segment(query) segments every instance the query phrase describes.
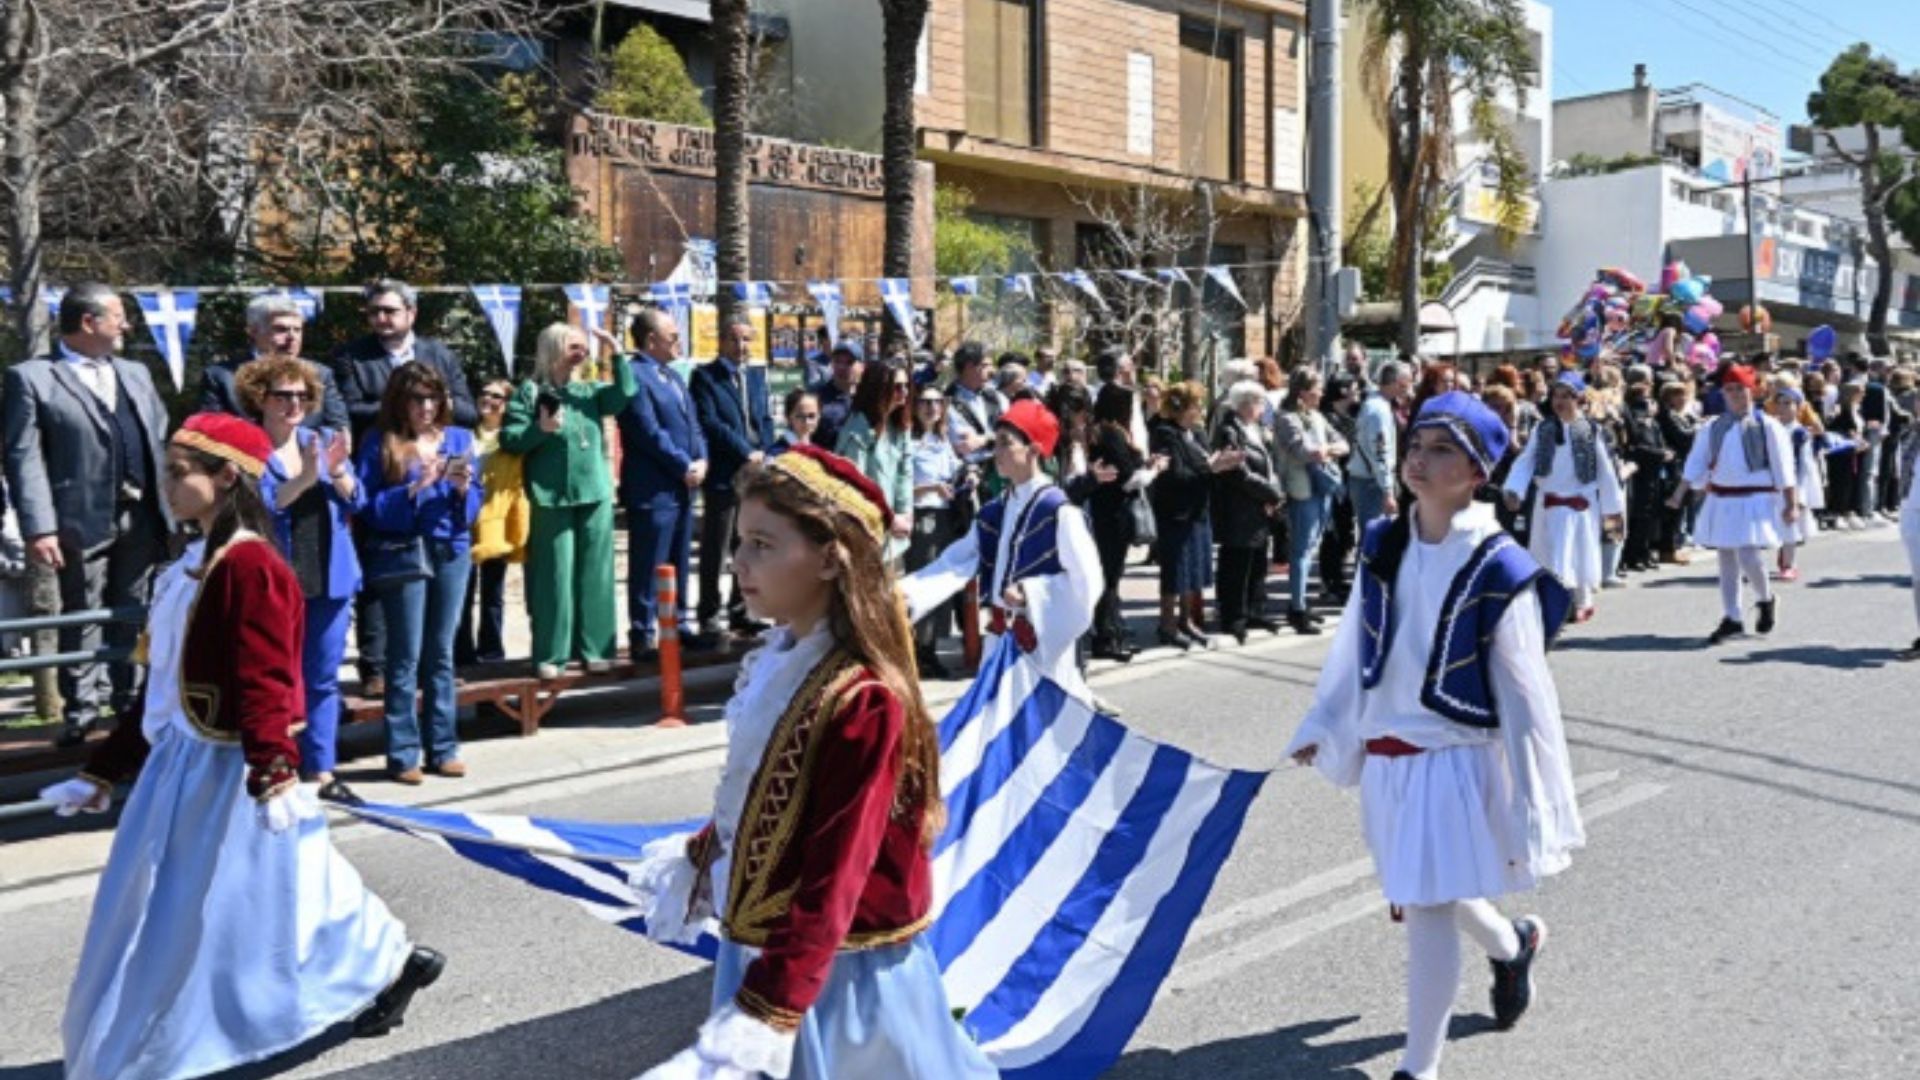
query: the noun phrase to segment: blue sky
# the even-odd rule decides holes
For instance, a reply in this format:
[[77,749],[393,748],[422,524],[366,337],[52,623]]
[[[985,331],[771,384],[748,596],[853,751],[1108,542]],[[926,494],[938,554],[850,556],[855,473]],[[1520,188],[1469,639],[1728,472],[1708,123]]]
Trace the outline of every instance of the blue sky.
[[1546,0],[1554,13],[1553,93],[1557,99],[1626,88],[1635,62],[1646,62],[1653,85],[1661,89],[1699,82],[1770,109],[1786,124],[1806,122],[1805,101],[1832,58],[1854,41],[1869,41],[1908,71],[1920,70],[1920,0]]

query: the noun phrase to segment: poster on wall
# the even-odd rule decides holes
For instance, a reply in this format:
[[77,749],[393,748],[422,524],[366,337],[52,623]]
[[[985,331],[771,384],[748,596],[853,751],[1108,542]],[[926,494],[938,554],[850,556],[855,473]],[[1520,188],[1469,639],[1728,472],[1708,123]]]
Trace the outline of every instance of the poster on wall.
[[769,348],[769,359],[776,364],[792,364],[801,357],[801,337],[802,329],[801,318],[798,314],[785,313],[772,315],[768,336]]
[[697,359],[709,359],[718,355],[718,308],[712,304],[695,304],[692,309],[692,335],[687,347],[687,357]]

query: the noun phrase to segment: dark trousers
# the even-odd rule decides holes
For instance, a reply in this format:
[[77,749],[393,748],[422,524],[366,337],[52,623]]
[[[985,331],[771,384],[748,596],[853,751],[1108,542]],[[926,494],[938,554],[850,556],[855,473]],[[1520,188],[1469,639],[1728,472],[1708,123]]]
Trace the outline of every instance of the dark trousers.
[[1355,547],[1356,529],[1352,505],[1348,499],[1337,493],[1333,500],[1331,516],[1323,532],[1318,564],[1323,592],[1342,597],[1349,590],[1348,560]]
[[1217,604],[1223,629],[1231,632],[1244,629],[1249,618],[1263,617],[1265,613],[1265,590],[1267,543],[1263,536],[1258,546],[1221,546],[1218,551],[1218,567],[1215,587]]
[[[503,558],[474,564],[470,577],[455,640],[455,662],[458,666],[502,660],[505,656],[503,637],[505,586],[509,562]],[[474,618],[476,595],[478,600],[478,620]]]
[[[738,505],[732,489],[705,491],[699,538],[700,544],[698,618],[704,624],[717,618],[721,609],[720,594],[722,572],[729,569],[732,554],[737,545],[736,524]],[[730,621],[741,621],[746,615],[737,580],[731,578],[726,612]]]
[[1092,531],[1103,577],[1103,589],[1097,602],[1092,629],[1093,640],[1097,646],[1123,647],[1130,645],[1131,636],[1122,613],[1119,591],[1125,574],[1126,557],[1131,546],[1132,532],[1131,519],[1103,518],[1093,519]]
[[628,507],[629,561],[627,586],[630,635],[634,641],[651,642],[656,639],[657,607],[654,582],[655,568],[663,564],[675,566],[679,613],[684,623],[690,615],[687,595],[693,527],[691,502],[661,506]]
[[1628,566],[1639,566],[1651,562],[1658,547],[1662,522],[1661,493],[1666,487],[1657,471],[1643,467],[1630,481],[1627,528],[1622,547],[1622,563]]
[[[384,601],[364,587],[354,598],[353,618],[358,670],[363,684],[374,678],[385,678],[387,643]],[[353,531],[354,540],[363,566],[368,562],[368,545],[374,533],[359,520],[355,520]]]
[[[914,524],[905,558],[905,568],[909,574],[930,564],[963,532],[963,511],[956,508],[922,508],[914,509]],[[948,600],[925,614],[913,627],[916,647],[923,651],[934,650],[952,627],[957,600]]]
[[[60,547],[65,565],[57,574],[62,612],[70,613],[105,608],[142,607],[148,604],[153,571],[165,556],[164,530],[156,509],[146,504],[127,504],[117,514],[114,541],[88,554],[64,541]],[[85,727],[99,720],[103,709],[110,706],[118,717],[125,717],[135,706],[144,682],[141,671],[129,659],[110,663],[90,660],[61,667],[58,672],[59,690],[65,701],[64,719],[69,728]],[[59,635],[61,652],[91,652],[103,646],[132,649],[142,628],[136,621],[61,628]]]

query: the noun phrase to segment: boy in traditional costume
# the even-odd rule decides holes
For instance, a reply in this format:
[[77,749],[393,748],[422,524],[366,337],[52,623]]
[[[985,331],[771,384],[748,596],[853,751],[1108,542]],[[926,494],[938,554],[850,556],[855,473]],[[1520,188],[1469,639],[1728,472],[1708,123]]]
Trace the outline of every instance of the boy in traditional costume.
[[1574,593],[1572,622],[1584,622],[1594,616],[1594,597],[1603,580],[1603,525],[1619,526],[1624,509],[1623,491],[1599,426],[1586,415],[1586,383],[1576,372],[1563,373],[1549,389],[1550,414],[1537,426],[1532,439],[1508,474],[1504,493],[1509,510],[1517,510],[1530,485],[1538,488],[1531,514],[1530,548],[1536,559]]
[[1802,511],[1793,522],[1782,526],[1782,543],[1777,556],[1778,577],[1783,582],[1799,581],[1800,571],[1797,565],[1797,553],[1818,531],[1817,512],[1824,509],[1824,488],[1817,462],[1814,433],[1800,420],[1806,397],[1799,389],[1787,384],[1774,388],[1769,401],[1769,414],[1787,431],[1793,455],[1796,488],[1803,500]]
[[269,541],[273,524],[257,487],[272,448],[263,430],[235,417],[200,413],[172,436],[165,465],[164,490],[178,521],[198,524],[200,537],[157,580],[142,649],[149,671],[142,708],[122,720],[79,776],[41,792],[63,814],[106,810],[114,784],[134,780],[97,893],[63,1025],[68,1080],[185,1080],[272,1057],[352,1018],[357,1035],[381,1035],[400,1023],[413,993],[436,980],[445,962],[436,952],[410,946],[404,929],[331,844],[324,814],[298,782],[302,689],[303,594],[298,579]]
[[1532,968],[1547,934],[1537,916],[1507,921],[1489,900],[1531,888],[1569,864],[1571,851],[1584,843],[1557,697],[1545,650],[1569,610],[1568,591],[1497,523],[1492,506],[1472,501],[1505,452],[1509,433],[1496,414],[1471,395],[1449,391],[1424,403],[1410,432],[1403,474],[1417,501],[1398,517],[1378,519],[1366,528],[1357,581],[1318,684],[1315,701],[1287,750],[1297,762],[1313,765],[1338,786],[1360,788],[1364,831],[1384,894],[1405,919],[1408,937],[1407,1046],[1395,1080],[1436,1080],[1460,973],[1460,934],[1464,932],[1491,957],[1493,1020],[1503,1031],[1518,1021],[1533,999]]
[[1693,533],[1697,544],[1717,550],[1723,618],[1708,638],[1711,646],[1745,634],[1742,578],[1754,593],[1757,608],[1756,631],[1765,635],[1775,627],[1777,599],[1771,588],[1766,561],[1767,550],[1780,547],[1801,514],[1796,459],[1787,429],[1755,407],[1754,392],[1759,381],[1752,367],[1734,364],[1727,369],[1720,384],[1727,409],[1700,429],[1683,470],[1681,487],[1672,496],[1670,506],[1680,507],[1690,491],[1705,492]]
[[995,423],[994,464],[1008,488],[979,511],[967,533],[944,550],[937,559],[902,582],[911,617],[916,620],[977,579],[991,640],[1009,633],[1055,683],[1091,701],[1076,660],[1075,642],[1089,629],[1104,584],[1097,549],[1084,515],[1039,467],[1052,454],[1059,435],[1058,419],[1036,400],[1016,401]]
[[721,938],[711,1013],[690,1048],[645,1074],[644,1080],[850,1080],[987,1080],[998,1075],[951,1014],[936,958],[921,933],[930,922],[933,891],[930,846],[943,825],[938,737],[914,677],[913,640],[883,555],[892,514],[885,494],[845,459],[811,446],[795,446],[779,456],[745,467],[738,480],[740,545],[734,560],[740,589],[752,614],[779,623],[745,659],[725,713],[729,743],[711,822],[696,833],[656,841],[632,873],[650,937],[687,943],[716,923]]

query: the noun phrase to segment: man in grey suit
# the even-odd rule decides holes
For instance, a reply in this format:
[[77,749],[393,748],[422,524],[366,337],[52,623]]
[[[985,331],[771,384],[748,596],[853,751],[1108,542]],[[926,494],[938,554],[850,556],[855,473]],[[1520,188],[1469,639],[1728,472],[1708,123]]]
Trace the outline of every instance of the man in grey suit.
[[[31,562],[57,573],[64,612],[147,604],[153,568],[164,559],[173,519],[160,490],[168,414],[145,366],[114,356],[128,324],[121,299],[106,285],[86,283],[71,287],[60,303],[57,343],[49,356],[20,362],[6,371],[0,426],[5,438],[5,471]],[[88,662],[62,667],[58,681],[67,705],[61,745],[78,744],[110,702],[119,717],[129,714],[140,688],[133,664]],[[61,651],[91,651],[101,646],[100,626],[61,630]],[[139,627],[113,623],[105,635],[113,646],[132,646]]]
[[[246,326],[251,345],[251,352],[205,368],[202,378],[199,411],[222,412],[257,421],[245,408],[234,382],[241,368],[255,360],[267,357],[301,358],[305,321],[298,305],[287,295],[264,294],[254,297],[246,308]],[[313,403],[302,422],[303,427],[345,432],[349,429],[349,413],[328,366],[315,364],[322,386],[322,402]]]

